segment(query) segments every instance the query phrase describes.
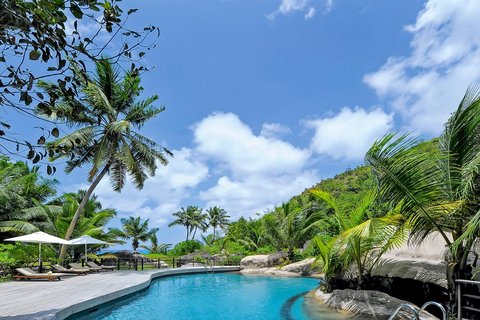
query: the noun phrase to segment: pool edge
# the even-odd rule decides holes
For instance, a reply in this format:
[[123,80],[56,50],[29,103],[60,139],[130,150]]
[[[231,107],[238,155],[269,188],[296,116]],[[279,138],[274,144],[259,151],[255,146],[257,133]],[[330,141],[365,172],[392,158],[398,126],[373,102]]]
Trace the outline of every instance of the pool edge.
[[80,313],[98,306],[136,293],[146,289],[149,287],[153,279],[164,277],[189,274],[204,273],[234,272],[242,270],[240,266],[221,266],[217,267],[201,267],[181,268],[165,269],[150,273],[150,277],[143,282],[117,291],[98,296],[94,298],[74,304],[65,308],[56,311],[54,316],[50,319],[59,320],[63,320],[75,314]]

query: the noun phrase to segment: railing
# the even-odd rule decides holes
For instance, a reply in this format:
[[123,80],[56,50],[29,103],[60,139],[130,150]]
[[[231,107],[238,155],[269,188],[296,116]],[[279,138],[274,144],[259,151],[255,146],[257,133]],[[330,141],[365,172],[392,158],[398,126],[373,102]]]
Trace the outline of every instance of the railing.
[[475,314],[480,315],[480,281],[468,280],[456,280],[457,310],[457,319],[459,320],[463,319],[464,315],[470,315]]
[[417,311],[417,307],[413,305],[408,303],[404,303],[400,305],[388,319],[389,320],[394,320],[396,317],[400,312],[401,311],[405,309],[411,312],[412,313],[412,318],[408,318],[412,320],[417,320],[421,319],[421,315],[424,311],[425,313],[426,308],[430,306],[434,306],[438,308],[441,312],[442,316],[441,320],[446,320],[447,318],[447,314],[445,309],[440,303],[433,301],[428,301]]
[[[97,263],[111,266],[115,265],[117,270],[134,270],[138,271],[168,268],[177,268],[190,263],[193,266],[225,266],[238,265],[241,258],[237,257],[220,259],[213,259],[196,257],[189,259],[183,259],[179,257],[173,257],[165,256],[157,259],[153,259],[145,257],[123,258],[108,258],[88,259],[94,261]],[[33,269],[44,273],[52,270],[51,264],[59,264],[68,268],[70,263],[78,263],[85,267],[85,261],[82,259],[70,259],[58,260],[44,260],[40,266],[35,262],[26,263],[13,266],[3,274],[3,272],[0,276],[8,278],[13,274],[16,267],[27,265]]]

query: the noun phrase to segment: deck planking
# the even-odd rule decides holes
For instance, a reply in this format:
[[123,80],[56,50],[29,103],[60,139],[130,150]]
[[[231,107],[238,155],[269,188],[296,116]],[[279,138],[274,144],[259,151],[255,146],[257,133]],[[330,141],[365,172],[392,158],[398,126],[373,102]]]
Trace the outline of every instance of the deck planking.
[[[194,268],[182,268],[144,271],[139,272],[133,271],[123,271],[105,272],[83,276],[77,276],[63,277],[62,281],[33,280],[29,281],[11,281],[0,284],[0,320],[61,320],[71,315],[88,309],[98,305],[144,289],[149,286],[151,279],[163,276],[205,272],[206,268],[200,267]],[[239,271],[240,267],[215,267],[207,269],[214,272]]]

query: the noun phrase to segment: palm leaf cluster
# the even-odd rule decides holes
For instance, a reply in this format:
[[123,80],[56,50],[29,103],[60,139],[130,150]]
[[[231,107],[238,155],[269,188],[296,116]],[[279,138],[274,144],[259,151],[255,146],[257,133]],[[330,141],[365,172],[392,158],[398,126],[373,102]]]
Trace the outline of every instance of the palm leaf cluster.
[[141,217],[133,217],[129,216],[131,217],[121,219],[122,226],[122,230],[116,229],[110,229],[110,232],[117,237],[125,239],[130,239],[132,243],[133,252],[135,253],[139,247],[141,241],[144,242],[148,240],[152,240],[153,236],[156,243],[156,234],[159,229],[155,228],[149,229],[149,219],[144,220],[142,221]]
[[7,157],[0,157],[0,239],[4,239],[19,233],[28,233],[34,230],[31,223],[37,221],[40,217],[33,213],[23,210],[31,207],[35,205],[35,200],[44,201],[49,197],[55,194],[55,186],[57,182],[54,180],[45,179],[40,176],[38,167],[29,168],[25,163],[19,162],[11,163]]
[[[166,156],[171,155],[170,151],[156,142],[142,135],[138,131],[145,123],[164,111],[165,107],[155,107],[151,105],[159,99],[157,95],[138,101],[137,99],[143,89],[140,84],[140,77],[134,72],[128,72],[121,78],[119,73],[106,58],[96,63],[96,75],[83,79],[80,98],[69,97],[48,108],[37,110],[39,114],[64,123],[70,127],[78,129],[46,145],[53,159],[66,158],[66,172],[72,172],[75,168],[85,165],[90,165],[88,178],[91,182],[103,169],[107,169],[114,190],[119,191],[124,187],[128,173],[138,188],[142,188],[148,175],[154,175],[157,167],[157,161],[165,166],[168,162]],[[57,87],[47,83],[39,83],[50,95],[64,96],[52,90]]]
[[275,208],[273,212],[267,215],[262,219],[265,235],[269,243],[279,250],[287,249],[289,257],[292,260],[294,256],[294,250],[302,246],[315,235],[315,227],[320,225],[322,216],[317,210],[310,210],[299,200],[294,200]]
[[[47,144],[47,149],[52,160],[62,159],[66,161],[66,172],[70,173],[76,168],[89,164],[88,180],[92,182],[81,202],[64,238],[70,239],[76,224],[91,194],[105,175],[109,176],[112,187],[115,191],[121,191],[129,176],[138,189],[143,188],[145,181],[149,175],[153,176],[157,168],[157,163],[164,165],[168,164],[167,157],[173,155],[170,151],[153,140],[141,135],[139,131],[145,123],[164,111],[165,107],[156,107],[151,105],[159,99],[156,95],[142,100],[137,100],[143,89],[140,84],[140,78],[137,72],[133,71],[126,72],[122,77],[107,58],[96,62],[96,71],[94,75],[89,75],[82,78],[81,86],[77,95],[65,95],[61,88],[50,83],[41,82],[39,86],[45,90],[51,98],[55,98],[56,104],[51,106],[40,105],[37,109],[38,114],[63,123],[76,130]],[[65,254],[65,245],[60,254],[62,258]]]
[[338,235],[326,241],[319,236],[313,238],[319,252],[319,258],[323,265],[323,269],[326,275],[327,285],[330,277],[337,276],[353,276],[346,273],[351,272],[360,287],[364,278],[370,276],[372,270],[385,252],[404,244],[408,233],[403,224],[403,218],[400,214],[393,212],[387,214],[382,217],[373,217],[371,209],[375,203],[377,194],[374,190],[365,195],[361,202],[350,212],[346,213],[340,210],[337,200],[330,194],[321,190],[311,190],[310,192],[321,201],[326,203],[332,208],[340,230]]
[[203,209],[202,209],[197,206],[187,206],[187,208],[182,207],[180,210],[172,214],[176,218],[173,222],[169,224],[169,228],[175,225],[180,225],[186,227],[186,242],[190,239],[194,240],[197,230],[200,229],[203,233],[208,229],[207,214],[203,213]]
[[478,201],[480,194],[479,184],[480,178],[480,91],[475,87],[471,87],[467,91],[456,111],[449,119],[441,136],[434,143],[425,145],[412,138],[390,134],[375,143],[367,154],[366,160],[373,168],[378,180],[383,201],[396,205],[412,231],[411,236],[412,241],[421,242],[430,232],[438,232],[444,239],[450,251],[453,264],[464,270],[470,248],[479,234],[480,208]]

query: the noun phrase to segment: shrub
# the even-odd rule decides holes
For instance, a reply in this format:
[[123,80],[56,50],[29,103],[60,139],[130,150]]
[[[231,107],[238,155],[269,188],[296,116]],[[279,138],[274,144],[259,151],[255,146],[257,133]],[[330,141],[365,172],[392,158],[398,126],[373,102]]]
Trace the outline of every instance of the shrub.
[[202,244],[199,242],[195,240],[190,240],[186,241],[183,241],[176,244],[174,248],[168,252],[168,255],[173,256],[179,256],[188,254],[196,251],[202,248]]

